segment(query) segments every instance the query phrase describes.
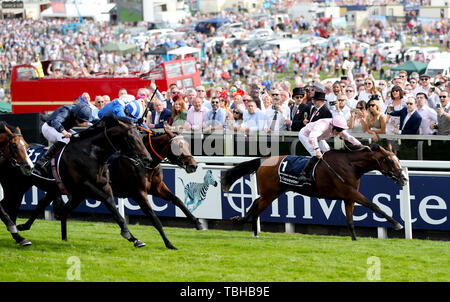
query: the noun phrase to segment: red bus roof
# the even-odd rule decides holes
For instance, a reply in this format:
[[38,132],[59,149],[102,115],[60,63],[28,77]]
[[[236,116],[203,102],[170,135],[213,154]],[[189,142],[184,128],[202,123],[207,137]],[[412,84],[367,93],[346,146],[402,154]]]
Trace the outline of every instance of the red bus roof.
[[11,78],[11,101],[13,113],[24,113],[52,111],[63,105],[70,104],[84,92],[88,92],[91,97],[92,102],[97,95],[109,95],[111,100],[117,98],[120,89],[125,88],[129,94],[136,95],[139,88],[148,88],[153,81],[161,92],[167,90],[170,84],[175,83],[180,89],[184,89],[197,86],[201,84],[200,74],[194,57],[184,59],[165,62],[157,66],[147,73],[142,75],[132,74],[128,76],[118,77],[113,77],[102,74],[98,74],[91,77],[75,77],[53,78],[49,77],[46,71],[49,64],[57,66],[60,64],[68,64],[73,67],[73,64],[69,61],[64,60],[42,61],[45,77],[38,77],[38,70],[30,64],[18,65],[13,67]]

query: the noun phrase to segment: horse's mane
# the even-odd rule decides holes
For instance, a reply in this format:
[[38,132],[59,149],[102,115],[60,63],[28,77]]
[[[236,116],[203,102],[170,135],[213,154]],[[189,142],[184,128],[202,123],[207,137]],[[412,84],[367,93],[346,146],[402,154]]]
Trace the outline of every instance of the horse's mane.
[[77,136],[76,136],[70,139],[72,140],[76,140],[83,139],[89,137],[91,137],[103,131],[105,127],[108,128],[114,127],[118,125],[119,125],[119,121],[120,121],[129,125],[134,125],[134,122],[130,119],[125,117],[121,117],[115,116],[111,114],[108,114],[97,121],[91,126],[84,130],[79,132]]
[[370,150],[367,148],[363,146],[364,147],[354,145],[348,142],[344,141],[344,147],[340,149],[332,150],[341,153],[351,153],[360,151],[367,152],[371,152],[369,151],[371,150],[375,150],[375,149],[379,150],[379,145],[377,144],[372,144],[370,147]]

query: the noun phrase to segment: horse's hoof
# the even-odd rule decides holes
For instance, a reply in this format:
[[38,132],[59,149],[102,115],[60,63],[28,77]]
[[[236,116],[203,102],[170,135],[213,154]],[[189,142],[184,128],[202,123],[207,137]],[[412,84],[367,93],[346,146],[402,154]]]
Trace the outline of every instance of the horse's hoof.
[[143,242],[137,239],[137,240],[134,241],[134,246],[138,248],[140,248],[145,246],[147,245]]
[[241,223],[242,218],[239,216],[235,216],[231,218],[231,221],[234,223]]
[[27,246],[32,245],[32,242],[24,238],[22,238],[24,239],[17,243],[22,246]]
[[404,229],[403,228],[403,226],[399,223],[398,223],[394,225],[393,229],[397,231],[398,230]]
[[171,244],[167,244],[166,246],[168,249],[177,250],[178,250],[176,247]]
[[195,222],[196,226],[195,226],[197,230],[202,231],[206,230],[207,228],[199,221],[197,221]]

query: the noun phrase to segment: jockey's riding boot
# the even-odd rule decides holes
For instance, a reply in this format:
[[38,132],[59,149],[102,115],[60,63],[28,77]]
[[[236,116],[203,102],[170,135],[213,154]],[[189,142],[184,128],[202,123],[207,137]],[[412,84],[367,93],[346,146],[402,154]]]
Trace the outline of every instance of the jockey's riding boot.
[[303,183],[307,183],[311,185],[312,185],[314,181],[313,182],[312,175],[312,171],[315,165],[319,159],[315,156],[312,156],[312,157],[302,171],[299,178],[299,182]]
[[34,172],[39,175],[43,176],[45,173],[45,171],[52,158],[62,147],[66,145],[64,142],[58,141],[51,145],[47,151],[36,163],[34,167]]

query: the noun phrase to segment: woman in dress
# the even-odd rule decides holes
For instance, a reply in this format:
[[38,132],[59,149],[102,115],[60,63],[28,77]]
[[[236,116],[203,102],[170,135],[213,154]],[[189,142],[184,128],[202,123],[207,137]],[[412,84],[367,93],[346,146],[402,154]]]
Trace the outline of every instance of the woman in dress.
[[362,121],[364,130],[368,133],[372,134],[374,142],[378,142],[378,134],[386,134],[386,115],[380,112],[380,105],[379,101],[375,99],[368,100],[366,107],[368,114],[366,120]]

